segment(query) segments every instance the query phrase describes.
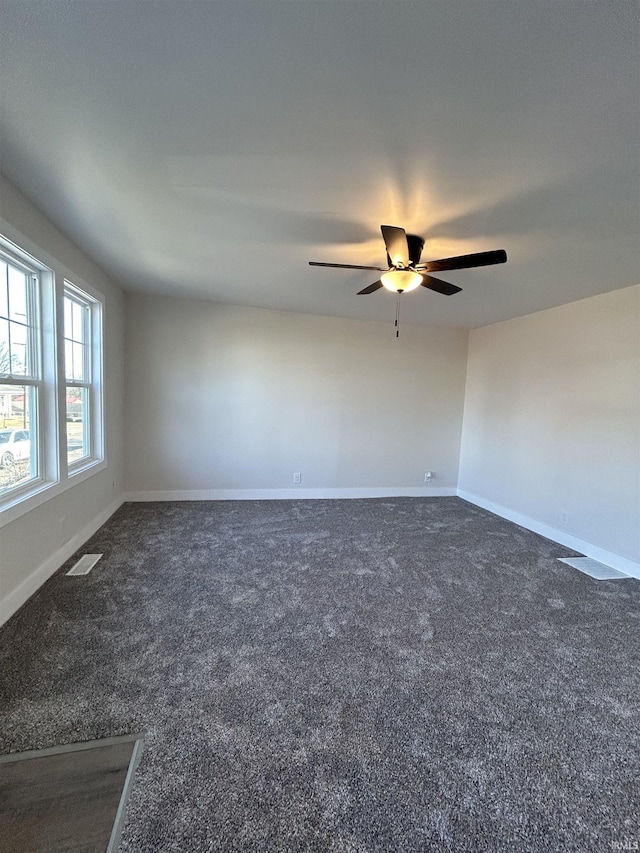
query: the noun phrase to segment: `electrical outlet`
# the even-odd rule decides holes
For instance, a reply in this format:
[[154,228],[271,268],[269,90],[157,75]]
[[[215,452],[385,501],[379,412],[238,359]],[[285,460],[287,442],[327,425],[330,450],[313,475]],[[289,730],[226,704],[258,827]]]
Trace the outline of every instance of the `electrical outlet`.
[[568,524],[569,520],[569,514],[567,510],[563,509],[560,512],[560,520],[562,524]]
[[296,471],[293,475],[293,484],[296,485],[300,485],[301,483],[301,473]]
[[424,481],[425,483],[429,483],[433,478],[433,472],[429,471],[426,471],[424,477]]

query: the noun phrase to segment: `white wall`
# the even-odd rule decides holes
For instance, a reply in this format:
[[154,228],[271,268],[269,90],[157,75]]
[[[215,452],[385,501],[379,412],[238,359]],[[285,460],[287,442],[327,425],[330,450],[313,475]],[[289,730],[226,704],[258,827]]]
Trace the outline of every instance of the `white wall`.
[[12,185],[0,176],[0,232],[36,257],[65,275],[76,276],[101,292],[105,296],[104,319],[105,343],[104,377],[105,383],[105,410],[106,468],[49,500],[0,529],[0,624],[8,618],[49,575],[58,568],[109,515],[117,507],[122,485],[122,416],[124,332],[124,295],[93,262],[60,232]]
[[[566,543],[575,539],[636,563],[640,560],[640,288],[635,286],[470,332],[459,485],[462,495],[495,510],[506,508],[512,514],[546,527],[548,535]],[[561,512],[569,514],[566,523],[561,522]]]
[[293,472],[302,472],[302,484],[292,492],[300,496],[396,489],[405,494],[429,492],[424,486],[424,471],[435,471],[431,494],[443,489],[456,493],[467,345],[467,331],[402,326],[400,339],[395,338],[393,324],[347,320],[167,298],[127,294],[126,488],[140,497],[196,496],[229,497],[233,490],[251,490],[257,495],[291,496]]

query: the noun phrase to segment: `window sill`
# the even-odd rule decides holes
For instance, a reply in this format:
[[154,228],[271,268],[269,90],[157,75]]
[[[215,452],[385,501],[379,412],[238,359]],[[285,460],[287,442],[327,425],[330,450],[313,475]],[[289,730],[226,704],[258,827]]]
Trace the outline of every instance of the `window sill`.
[[105,459],[99,460],[90,460],[77,469],[72,470],[64,481],[54,482],[38,482],[24,492],[12,498],[8,496],[5,503],[0,507],[0,528],[5,526],[103,470],[108,466]]

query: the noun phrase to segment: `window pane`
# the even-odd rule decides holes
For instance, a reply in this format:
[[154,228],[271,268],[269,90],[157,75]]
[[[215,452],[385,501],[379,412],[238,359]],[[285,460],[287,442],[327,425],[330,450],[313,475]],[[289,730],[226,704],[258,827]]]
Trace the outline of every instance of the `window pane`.
[[80,342],[84,342],[84,321],[83,323],[84,310],[82,306],[74,302],[73,305],[73,335],[72,333],[73,340]]
[[[0,265],[0,372],[19,376],[32,375],[38,367],[32,363],[31,342],[31,329],[35,318],[30,316],[29,293],[31,286],[30,276],[12,264],[2,261]],[[3,317],[9,317],[9,322]]]
[[27,275],[21,271],[9,265],[8,275],[9,295],[9,318],[23,323],[27,322],[27,290],[28,282]]
[[65,334],[65,374],[68,382],[80,381],[84,382],[89,380],[86,356],[86,336],[87,328],[85,322],[87,307],[66,295],[64,300]]
[[72,307],[73,303],[68,297],[64,297],[64,333],[65,337],[70,338],[72,337]]
[[73,380],[73,345],[71,341],[65,339],[65,375],[67,380]]
[[66,406],[67,436],[67,461],[70,466],[89,455],[87,404],[87,388],[67,387]]
[[31,416],[34,411],[35,389],[29,386],[18,386],[0,385],[0,495],[37,477],[38,471],[37,443],[35,439],[35,425]]
[[0,318],[0,373],[6,374],[11,373],[11,364],[9,342],[9,322]]
[[12,373],[15,374],[24,375],[28,373],[27,364],[27,351],[28,329],[22,324],[14,322],[10,324],[10,345]]
[[7,265],[5,261],[0,260],[0,317],[8,318],[7,283]]
[[73,379],[82,381],[86,378],[85,374],[84,353],[84,348],[82,344],[78,343],[72,343],[73,351]]

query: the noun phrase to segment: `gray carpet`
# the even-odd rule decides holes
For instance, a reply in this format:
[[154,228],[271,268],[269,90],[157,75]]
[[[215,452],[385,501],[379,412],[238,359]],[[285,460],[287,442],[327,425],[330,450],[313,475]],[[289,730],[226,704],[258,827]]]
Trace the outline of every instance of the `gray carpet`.
[[87,577],[64,577],[70,560],[0,632],[0,753],[141,731],[147,733],[120,847],[125,853],[231,851],[532,851],[602,851],[639,841],[640,582],[634,580],[596,581],[557,561],[567,550],[456,498],[396,499],[339,501],[157,503],[124,505],[81,551],[106,555]]

